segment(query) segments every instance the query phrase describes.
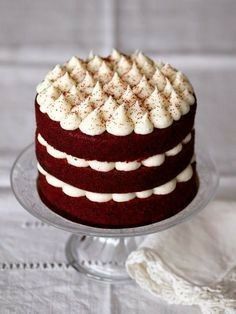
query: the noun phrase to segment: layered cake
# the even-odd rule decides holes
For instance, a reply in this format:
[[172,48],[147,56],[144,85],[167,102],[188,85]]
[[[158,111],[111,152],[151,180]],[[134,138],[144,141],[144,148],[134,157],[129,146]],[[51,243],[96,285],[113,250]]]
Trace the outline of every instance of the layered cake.
[[108,57],[92,56],[86,59],[74,57],[64,64],[55,66],[38,86],[35,105],[37,129],[35,141],[39,172],[37,182],[38,192],[43,202],[52,210],[68,219],[84,224],[99,227],[116,228],[140,226],[156,222],[174,215],[186,207],[194,198],[198,189],[198,183],[194,153],[194,120],[196,109],[196,98],[192,87],[187,77],[167,63],[155,62],[140,52],[129,55],[122,54],[114,50]]

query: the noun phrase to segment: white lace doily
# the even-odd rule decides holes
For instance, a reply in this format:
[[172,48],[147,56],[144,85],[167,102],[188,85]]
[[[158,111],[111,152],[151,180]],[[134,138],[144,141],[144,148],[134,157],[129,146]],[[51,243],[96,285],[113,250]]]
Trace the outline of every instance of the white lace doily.
[[127,269],[130,275],[141,287],[162,298],[169,303],[173,304],[194,305],[198,305],[201,309],[203,313],[236,313],[236,229],[235,225],[236,219],[236,204],[214,201],[200,214],[188,222],[182,224],[158,234],[151,235],[144,241],[139,249],[131,254],[126,263]]

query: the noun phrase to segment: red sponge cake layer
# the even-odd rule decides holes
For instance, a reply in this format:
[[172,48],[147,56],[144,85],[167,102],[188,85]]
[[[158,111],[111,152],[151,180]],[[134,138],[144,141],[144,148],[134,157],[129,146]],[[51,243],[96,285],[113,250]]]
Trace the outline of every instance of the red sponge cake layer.
[[147,198],[143,199],[136,198],[130,201],[118,203],[118,202],[111,201],[103,203],[93,202],[84,197],[70,197],[63,193],[61,189],[49,185],[43,175],[39,173],[38,182],[38,190],[42,200],[48,207],[60,215],[73,221],[92,226],[108,228],[119,228],[140,226],[160,221],[172,216],[176,214],[188,205],[196,195],[198,187],[198,181],[196,171],[194,166],[194,173],[192,177],[189,181],[181,183],[177,183],[175,190],[169,194],[165,195],[153,195]]
[[83,133],[79,130],[68,131],[61,128],[59,123],[51,120],[48,116],[40,111],[37,102],[35,108],[36,112],[37,130],[50,145],[59,150],[79,158],[83,158],[88,160],[111,161],[129,161],[146,158],[156,154],[160,154],[167,151],[180,143],[193,129],[196,105],[191,106],[189,113],[185,115],[179,120],[174,122],[170,127],[162,129],[155,129],[152,133],[145,135],[136,134],[134,132],[126,136],[115,136],[105,132],[103,134],[96,136],[90,136]]

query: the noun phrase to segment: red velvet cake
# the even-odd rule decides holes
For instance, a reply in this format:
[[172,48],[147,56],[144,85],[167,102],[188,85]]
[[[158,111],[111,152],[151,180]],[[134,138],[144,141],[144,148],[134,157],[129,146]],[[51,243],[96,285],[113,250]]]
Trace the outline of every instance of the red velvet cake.
[[93,226],[111,228],[134,227],[156,222],[174,215],[186,207],[194,198],[198,189],[198,182],[194,157],[194,121],[196,109],[196,99],[192,86],[185,75],[168,64],[155,62],[140,52],[135,53],[128,56],[113,50],[112,54],[105,58],[93,55],[84,60],[74,56],[62,66],[58,65],[46,75],[45,79],[38,85],[35,106],[37,128],[35,140],[39,174],[38,179],[38,191],[42,200],[50,209],[71,220]]

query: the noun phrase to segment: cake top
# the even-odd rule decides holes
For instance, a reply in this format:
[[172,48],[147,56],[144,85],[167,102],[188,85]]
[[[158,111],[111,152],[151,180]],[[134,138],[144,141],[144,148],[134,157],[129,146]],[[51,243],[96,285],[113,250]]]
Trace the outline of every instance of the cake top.
[[46,113],[52,120],[60,122],[61,127],[66,130],[79,130],[88,135],[99,135],[106,131],[112,135],[125,136],[133,132],[144,135],[153,132],[154,128],[165,128],[171,125],[173,121],[178,120],[190,110],[190,106],[195,103],[193,88],[185,75],[167,63],[155,62],[139,51],[127,56],[113,49],[112,54],[105,58],[93,54],[87,59],[83,60],[74,56],[63,65],[56,65],[54,69],[49,72],[44,79],[37,87],[37,99],[41,112]]

